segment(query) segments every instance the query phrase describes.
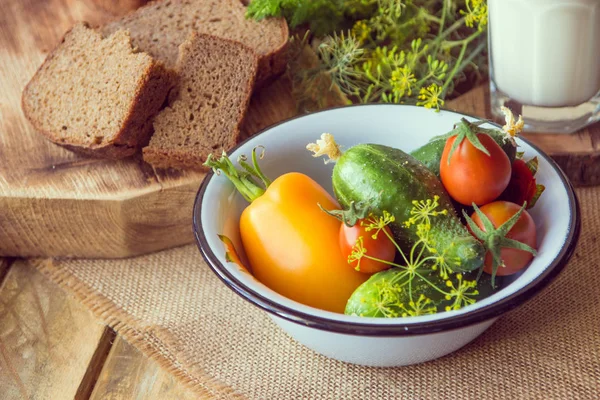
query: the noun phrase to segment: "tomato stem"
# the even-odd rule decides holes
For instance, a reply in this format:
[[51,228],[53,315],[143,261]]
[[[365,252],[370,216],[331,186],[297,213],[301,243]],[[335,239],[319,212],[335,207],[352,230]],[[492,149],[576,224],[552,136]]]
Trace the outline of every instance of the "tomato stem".
[[328,210],[324,208],[318,203],[317,204],[322,211],[344,223],[346,226],[351,227],[355,226],[358,221],[365,218],[369,215],[371,209],[370,205],[365,202],[357,202],[351,201],[348,209],[344,210]]
[[481,241],[484,246],[492,255],[492,271],[491,282],[493,287],[495,287],[495,278],[499,267],[504,265],[504,261],[501,258],[500,252],[502,247],[507,248],[512,248],[529,252],[535,256],[537,255],[537,251],[526,244],[506,237],[509,232],[518,221],[527,206],[525,201],[521,208],[510,218],[496,229],[489,218],[473,203],[472,205],[485,230],[482,230],[469,216],[463,209],[463,215],[474,235]]

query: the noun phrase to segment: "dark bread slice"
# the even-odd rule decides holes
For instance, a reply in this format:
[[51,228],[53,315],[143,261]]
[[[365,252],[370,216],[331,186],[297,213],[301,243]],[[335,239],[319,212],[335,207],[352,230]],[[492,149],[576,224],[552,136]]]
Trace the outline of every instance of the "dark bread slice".
[[176,79],[174,71],[169,70],[146,54],[133,52],[128,32],[120,31],[105,39],[84,23],[78,23],[66,33],[62,41],[48,57],[25,88],[22,95],[22,106],[24,113],[34,127],[52,141],[70,149],[94,156],[112,158],[122,158],[131,155],[147,143],[152,132],[152,119],[164,103],[170,89],[174,86]]
[[143,149],[143,159],[157,168],[167,168],[207,170],[202,164],[210,153],[220,154],[223,150],[228,150],[236,144],[239,138],[240,126],[248,106],[257,70],[257,58],[253,50],[240,43],[204,34],[193,33],[180,47],[180,54],[176,69],[179,74],[178,91],[173,104],[160,112],[154,121],[154,133],[148,146]]
[[147,3],[149,0],[91,0],[100,7],[112,14],[117,15],[122,15],[132,10],[134,10]]
[[167,67],[175,67],[178,55],[178,46],[187,39],[191,31],[212,35],[240,42],[253,49],[259,58],[257,86],[284,72],[286,67],[286,50],[289,34],[287,25],[284,18],[271,18],[259,22],[245,18],[246,7],[238,0],[166,0],[149,3],[121,19],[108,24],[101,28],[105,35],[120,29],[127,29],[131,34],[133,44],[156,59],[164,62]]

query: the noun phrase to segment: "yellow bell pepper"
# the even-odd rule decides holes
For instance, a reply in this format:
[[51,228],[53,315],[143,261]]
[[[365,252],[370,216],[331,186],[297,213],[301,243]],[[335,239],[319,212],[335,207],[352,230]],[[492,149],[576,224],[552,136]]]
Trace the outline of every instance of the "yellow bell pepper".
[[[240,231],[242,242],[254,277],[267,286],[282,295],[306,305],[343,314],[347,301],[356,288],[369,277],[354,270],[340,250],[339,235],[341,222],[322,211],[319,205],[326,209],[339,209],[339,204],[327,191],[307,175],[295,172],[284,174],[271,183],[258,168],[255,149],[252,155],[252,167],[242,158],[240,162],[244,168],[238,171],[225,154],[218,160],[208,159],[206,165],[221,171],[229,178],[244,197],[251,203],[243,212],[240,219]],[[255,178],[261,179],[266,189],[260,187]]]

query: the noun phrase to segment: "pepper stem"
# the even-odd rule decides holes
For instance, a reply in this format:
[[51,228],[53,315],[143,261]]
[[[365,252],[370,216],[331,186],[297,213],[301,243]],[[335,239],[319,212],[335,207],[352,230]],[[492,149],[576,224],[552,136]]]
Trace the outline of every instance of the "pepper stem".
[[323,133],[320,139],[317,139],[315,143],[309,143],[306,147],[306,149],[314,153],[313,157],[327,156],[329,158],[323,161],[326,165],[331,162],[335,162],[341,157],[342,153],[339,145],[335,142],[333,134],[327,133]]
[[[224,150],[219,160],[215,159],[214,154],[209,154],[206,161],[203,165],[210,167],[218,175],[222,172],[234,185],[239,192],[248,202],[252,202],[265,193],[265,189],[269,186],[271,182],[262,172],[258,164],[258,160],[264,157],[264,146],[257,146],[252,151],[252,166],[247,162],[247,158],[244,154],[238,158],[238,162],[242,168],[236,169]],[[258,157],[256,156],[257,149],[263,149]],[[260,180],[264,186],[264,188],[258,183],[256,179]]]

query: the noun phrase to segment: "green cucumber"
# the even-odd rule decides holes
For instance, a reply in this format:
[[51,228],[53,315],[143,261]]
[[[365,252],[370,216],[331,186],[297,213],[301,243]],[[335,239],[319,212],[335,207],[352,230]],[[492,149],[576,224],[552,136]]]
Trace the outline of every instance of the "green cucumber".
[[429,200],[439,195],[439,211],[446,209],[448,214],[431,217],[430,237],[434,241],[438,254],[443,254],[453,272],[474,270],[482,265],[485,252],[481,243],[472,236],[456,215],[450,199],[438,178],[420,162],[401,150],[377,144],[359,144],[348,149],[336,161],[332,176],[334,193],[343,208],[348,209],[352,202],[369,204],[372,212],[381,216],[384,210],[394,215],[395,221],[389,225],[399,245],[407,254],[418,239],[414,226],[408,228],[403,224],[411,217],[410,212],[413,206],[413,201]]
[[[438,137],[433,139],[424,145],[412,151],[410,154],[422,163],[438,177],[440,176],[440,163],[442,155],[447,139],[446,137]],[[506,140],[506,134],[498,130],[489,130],[491,131],[486,131],[503,150],[507,155],[511,164],[515,160],[516,154],[516,147],[508,140]]]
[[[403,279],[399,279],[404,272],[398,268],[392,268],[373,275],[353,292],[346,305],[344,314],[365,317],[405,317],[412,301],[417,302],[421,294],[430,300],[429,307],[435,307],[437,311],[441,311],[440,307],[445,297],[420,278],[415,277],[410,286]],[[439,274],[433,274],[426,279],[440,287],[445,288],[445,282],[439,278]]]

